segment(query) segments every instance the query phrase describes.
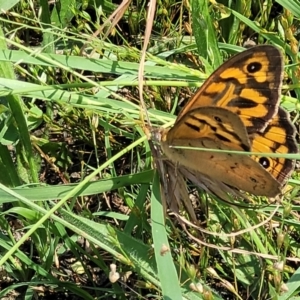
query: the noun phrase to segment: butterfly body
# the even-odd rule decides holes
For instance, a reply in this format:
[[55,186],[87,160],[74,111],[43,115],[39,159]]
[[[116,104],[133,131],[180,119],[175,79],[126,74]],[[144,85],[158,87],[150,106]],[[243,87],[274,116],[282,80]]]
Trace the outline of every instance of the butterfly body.
[[222,152],[213,152],[190,149],[173,148],[177,146],[199,148],[268,153],[297,153],[298,149],[295,137],[295,128],[291,122],[288,115],[279,105],[283,67],[281,52],[273,46],[257,46],[236,55],[216,70],[190,100],[179,114],[173,128],[161,132],[161,146],[164,153],[173,163],[178,164],[229,186],[257,195],[262,195],[273,197],[277,195],[293,169],[295,161],[283,158],[273,158],[261,156],[251,156]]

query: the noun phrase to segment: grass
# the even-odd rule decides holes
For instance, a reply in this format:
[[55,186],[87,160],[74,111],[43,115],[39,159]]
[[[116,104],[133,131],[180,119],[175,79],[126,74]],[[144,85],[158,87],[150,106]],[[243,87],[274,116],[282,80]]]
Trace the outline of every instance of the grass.
[[[252,197],[252,203],[233,206],[198,190],[194,207],[196,215],[201,222],[201,232],[191,227],[185,231],[173,214],[166,214],[162,202],[158,174],[153,170],[151,149],[144,133],[144,121],[138,92],[140,60],[143,44],[147,42],[147,26],[151,23],[147,16],[148,3],[132,2],[106,23],[110,15],[122,6],[105,1],[83,2],[61,1],[60,16],[53,5],[41,0],[39,4],[23,0],[10,9],[11,0],[6,3],[10,11],[1,16],[2,25],[0,58],[1,64],[1,104],[0,187],[0,299],[47,299],[54,296],[61,299],[299,299],[299,208],[298,202],[299,178],[295,170],[281,205],[270,203],[269,199]],[[300,5],[297,1],[244,1],[226,1],[212,2],[207,8],[207,1],[194,0],[189,2],[162,1],[157,3],[145,63],[143,95],[152,126],[171,125],[182,101],[187,99],[212,71],[231,55],[242,50],[241,45],[249,36],[259,43],[269,43],[279,46],[285,55],[285,76],[282,104],[290,113],[293,121],[298,128],[299,109],[298,105],[299,93],[298,50]],[[121,278],[113,283],[109,279],[118,272]],[[116,271],[111,270],[111,264],[116,264]],[[186,212],[181,210],[181,215],[187,217]],[[100,35],[92,37],[98,29]]]

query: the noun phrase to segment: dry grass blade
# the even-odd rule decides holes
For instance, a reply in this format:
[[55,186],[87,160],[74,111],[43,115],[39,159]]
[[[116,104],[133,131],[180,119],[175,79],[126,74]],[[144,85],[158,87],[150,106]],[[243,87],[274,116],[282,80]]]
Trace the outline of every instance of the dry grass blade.
[[143,98],[143,90],[144,74],[144,70],[146,54],[146,50],[147,50],[151,35],[153,24],[154,17],[156,6],[156,0],[151,0],[148,5],[148,9],[146,27],[144,41],[142,50],[140,63],[138,75],[139,87],[139,94],[140,102],[142,107],[142,111],[145,113],[148,125],[149,126],[151,126],[150,119],[147,113],[147,109]]
[[[118,7],[107,19],[99,29],[95,32],[93,34],[88,40],[81,48],[80,51],[81,56],[86,46],[92,39],[96,37],[106,28],[106,32],[104,34],[102,38],[103,42],[108,36],[112,30],[118,23],[123,16],[132,1],[133,0],[124,0]],[[90,55],[90,57],[92,57],[95,50],[93,50]]]

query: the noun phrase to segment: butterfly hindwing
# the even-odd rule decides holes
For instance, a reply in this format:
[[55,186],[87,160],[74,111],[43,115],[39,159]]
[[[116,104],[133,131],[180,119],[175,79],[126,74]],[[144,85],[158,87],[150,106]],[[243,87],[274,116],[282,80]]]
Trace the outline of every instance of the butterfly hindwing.
[[[298,148],[295,136],[296,134],[296,128],[291,122],[288,114],[283,108],[279,108],[278,114],[274,117],[270,123],[262,133],[256,133],[252,138],[252,152],[273,153],[283,154],[290,153],[298,153]],[[283,185],[286,181],[293,170],[295,165],[295,160],[282,157],[251,156],[252,158],[258,162],[270,173],[277,179],[279,183]]]

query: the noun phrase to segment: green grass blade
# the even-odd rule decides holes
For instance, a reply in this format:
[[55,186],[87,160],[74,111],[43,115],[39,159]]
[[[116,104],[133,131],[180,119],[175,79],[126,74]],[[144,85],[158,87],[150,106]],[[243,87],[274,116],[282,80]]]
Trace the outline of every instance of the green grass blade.
[[299,0],[276,0],[277,3],[281,5],[288,10],[294,15],[298,18],[300,18],[300,4]]
[[192,16],[192,21],[193,31],[198,49],[198,53],[206,59],[212,63],[214,69],[221,65],[222,59],[218,47],[215,31],[213,26],[211,17],[209,13],[208,5],[208,1],[204,0],[191,0]]
[[[180,286],[178,277],[177,272],[172,259],[171,251],[165,227],[165,221],[164,210],[161,202],[160,187],[160,182],[158,173],[156,172],[154,176],[153,186],[151,198],[151,220],[153,239],[154,245],[155,257],[157,264],[158,272],[161,284],[164,299],[180,300],[182,299]],[[162,247],[165,247],[169,250],[165,253],[162,253]]]

